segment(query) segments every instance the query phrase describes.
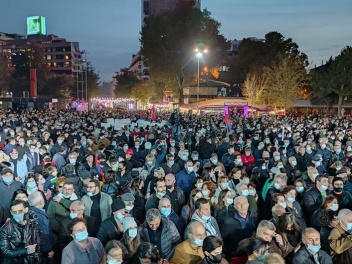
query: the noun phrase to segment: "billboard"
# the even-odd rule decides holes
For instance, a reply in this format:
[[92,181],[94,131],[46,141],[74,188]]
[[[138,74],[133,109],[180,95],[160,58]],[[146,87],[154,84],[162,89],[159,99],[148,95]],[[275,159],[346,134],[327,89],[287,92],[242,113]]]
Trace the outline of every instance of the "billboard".
[[32,17],[27,17],[27,35],[46,35],[46,28],[45,17],[41,16],[30,16]]

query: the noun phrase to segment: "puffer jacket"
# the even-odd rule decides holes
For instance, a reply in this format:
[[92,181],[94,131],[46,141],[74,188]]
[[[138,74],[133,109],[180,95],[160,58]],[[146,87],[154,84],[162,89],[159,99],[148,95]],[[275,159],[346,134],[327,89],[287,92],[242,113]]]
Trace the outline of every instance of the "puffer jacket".
[[[169,260],[173,257],[175,250],[176,245],[178,245],[181,241],[180,235],[175,225],[171,221],[166,218],[162,216],[161,219],[162,230],[161,237],[161,257],[167,260]],[[138,230],[141,237],[141,240],[145,242],[150,242],[150,239],[148,231],[148,224],[146,220],[140,227],[139,225],[139,230]]]
[[1,227],[0,232],[0,246],[3,257],[3,264],[25,264],[30,263],[29,260],[32,256],[28,256],[26,246],[28,246],[27,242],[23,239],[29,236],[29,229],[28,225],[24,226],[21,226],[16,222],[12,219],[6,223]]

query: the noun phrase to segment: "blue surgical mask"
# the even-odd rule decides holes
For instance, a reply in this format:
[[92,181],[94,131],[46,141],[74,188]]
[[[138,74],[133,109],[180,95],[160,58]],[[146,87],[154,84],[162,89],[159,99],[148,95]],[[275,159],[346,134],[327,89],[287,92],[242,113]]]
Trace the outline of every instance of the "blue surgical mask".
[[161,208],[160,211],[163,216],[168,217],[171,213],[171,208]]
[[27,182],[27,186],[28,188],[32,188],[36,187],[36,183],[34,182]]
[[193,240],[194,246],[195,244],[198,248],[199,247],[203,246],[203,240],[199,239],[195,239]]
[[202,215],[202,219],[205,221],[208,221],[210,218],[210,216]]
[[124,215],[120,213],[117,213],[115,216],[117,219],[121,221],[124,217]]
[[229,183],[227,182],[225,182],[221,184],[222,189],[227,189],[229,187]]
[[352,223],[347,223],[347,228],[346,228],[348,232],[351,232],[352,230]]
[[174,164],[174,160],[170,160],[169,163],[170,166],[173,166]]
[[242,196],[248,196],[249,194],[249,190],[247,189],[243,190],[242,191]]
[[87,192],[87,196],[92,197],[93,195],[93,193],[89,192]]
[[299,193],[303,193],[304,189],[304,187],[296,187],[296,191]]
[[202,190],[203,197],[204,196],[210,195],[209,194],[209,190]]
[[45,184],[46,180],[46,179],[43,178],[41,181],[42,184]]
[[72,219],[77,218],[78,214],[77,216],[77,213],[70,213],[70,218]]
[[4,183],[8,184],[12,182],[13,182],[13,177],[10,178],[6,177],[2,177]]
[[116,260],[110,259],[111,260],[107,260],[107,264],[122,264],[122,262]]
[[280,184],[276,183],[275,182],[274,187],[275,189],[280,190],[281,190]]
[[257,260],[260,262],[264,262],[266,255],[261,255]]
[[315,245],[307,244],[307,249],[315,253],[316,253],[320,250],[321,246],[322,245]]
[[231,198],[227,198],[226,201],[228,205],[234,204],[233,203],[233,199]]
[[128,232],[129,237],[133,239],[134,238],[137,236],[137,228],[133,229],[128,230],[129,234]]
[[14,220],[18,223],[19,223],[23,222],[24,218],[24,213],[20,214],[12,214]]
[[159,192],[158,190],[157,194],[158,196],[163,197],[165,196],[165,193],[163,192]]
[[63,193],[62,192],[62,197],[67,199],[71,197],[71,195],[66,195]]
[[76,159],[69,159],[70,164],[75,164],[76,163]]
[[147,161],[147,163],[150,167],[153,163],[152,161]]
[[86,229],[85,231],[84,231],[77,233],[74,235],[76,240],[79,242],[81,242],[87,239],[88,235],[88,233]]
[[187,161],[188,157],[189,156],[185,155],[183,157],[182,155],[182,160],[185,161]]

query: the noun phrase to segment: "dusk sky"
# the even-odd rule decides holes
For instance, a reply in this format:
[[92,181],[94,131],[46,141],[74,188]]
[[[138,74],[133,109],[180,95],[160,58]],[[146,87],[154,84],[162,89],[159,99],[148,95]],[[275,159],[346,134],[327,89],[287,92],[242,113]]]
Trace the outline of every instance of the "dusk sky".
[[[71,41],[80,42],[80,48],[89,53],[87,58],[99,72],[102,81],[110,81],[115,72],[121,68],[129,66],[131,55],[139,51],[139,33],[141,26],[141,0],[31,0],[0,0],[0,32],[26,34],[26,17],[36,15],[46,16],[47,33],[57,35]],[[213,17],[222,24],[221,33],[228,39],[241,39],[245,37],[252,37],[263,38],[265,34],[271,31],[278,31],[286,37],[291,37],[308,56],[310,63],[319,65],[331,56],[336,56],[342,48],[348,45],[352,45],[352,0],[216,0],[202,0],[202,8],[206,8],[211,12]]]

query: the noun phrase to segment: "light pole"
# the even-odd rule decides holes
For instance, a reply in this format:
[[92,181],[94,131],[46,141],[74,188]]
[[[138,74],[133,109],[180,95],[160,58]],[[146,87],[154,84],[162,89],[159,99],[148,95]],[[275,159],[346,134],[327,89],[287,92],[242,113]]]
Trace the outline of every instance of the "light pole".
[[198,71],[197,80],[197,111],[199,111],[199,97],[200,81],[200,58],[202,57],[203,53],[207,53],[208,52],[207,49],[205,49],[202,51],[198,49],[195,49],[197,60]]

